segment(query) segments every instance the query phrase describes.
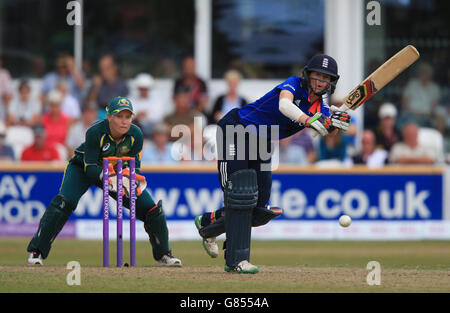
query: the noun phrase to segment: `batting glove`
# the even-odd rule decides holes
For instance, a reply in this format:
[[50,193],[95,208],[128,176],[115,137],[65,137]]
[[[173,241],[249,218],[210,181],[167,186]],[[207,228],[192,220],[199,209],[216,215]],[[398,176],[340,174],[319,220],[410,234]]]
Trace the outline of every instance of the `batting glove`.
[[326,116],[319,112],[315,114],[313,115],[315,116],[310,117],[306,120],[305,125],[307,127],[312,128],[318,132],[321,136],[325,136],[329,134],[329,132],[331,129],[332,123],[330,119]]
[[333,126],[341,130],[346,131],[347,131],[351,123],[351,118],[349,114],[345,112],[338,112],[340,111],[333,113],[330,118]]

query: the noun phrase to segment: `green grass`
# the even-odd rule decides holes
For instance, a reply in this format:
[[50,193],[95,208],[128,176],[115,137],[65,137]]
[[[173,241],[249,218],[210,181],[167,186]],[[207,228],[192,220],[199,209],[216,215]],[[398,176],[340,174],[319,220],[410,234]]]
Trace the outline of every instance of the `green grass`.
[[[224,272],[223,250],[218,258],[213,259],[206,255],[201,245],[201,241],[177,241],[171,243],[174,255],[183,261],[183,268],[159,268],[153,260],[149,243],[145,241],[137,242],[137,268],[115,268],[115,241],[110,244],[110,268],[102,268],[102,242],[58,239],[54,242],[50,256],[45,261],[43,267],[29,267],[25,265],[27,256],[26,249],[29,239],[4,239],[0,240],[0,292],[193,292],[197,293],[210,292],[404,292],[450,292],[450,241],[407,241],[403,242],[391,241],[384,242],[332,241],[252,241],[251,262],[260,267],[260,273],[253,275],[241,275]],[[369,286],[366,282],[366,277],[369,272],[366,268],[368,261],[378,261],[381,266],[381,286]],[[81,266],[81,286],[67,286],[66,277],[71,270],[65,268],[69,261],[78,261]],[[124,253],[128,252],[128,244],[124,243]],[[124,254],[124,261],[129,262],[128,255]]]

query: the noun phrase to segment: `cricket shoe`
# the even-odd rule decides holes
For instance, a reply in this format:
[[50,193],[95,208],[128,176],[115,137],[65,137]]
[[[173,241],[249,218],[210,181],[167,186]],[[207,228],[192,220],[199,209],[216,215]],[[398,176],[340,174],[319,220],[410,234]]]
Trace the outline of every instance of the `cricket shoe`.
[[242,260],[235,268],[231,268],[226,265],[225,266],[225,271],[228,272],[244,274],[254,274],[259,272],[259,270],[257,266],[253,265],[246,260]]
[[158,259],[157,265],[163,267],[180,267],[182,266],[182,262],[179,259],[172,256],[171,253],[166,253],[168,254],[164,254],[162,258],[159,261]]
[[[203,248],[210,257],[215,258],[219,255],[219,250],[218,246],[216,242],[216,237],[212,237],[210,238],[203,238],[202,243]],[[202,228],[201,224],[202,216],[197,216],[195,219],[195,225],[198,230]]]
[[43,265],[42,258],[41,259],[41,254],[37,252],[31,252],[27,261],[27,265]]

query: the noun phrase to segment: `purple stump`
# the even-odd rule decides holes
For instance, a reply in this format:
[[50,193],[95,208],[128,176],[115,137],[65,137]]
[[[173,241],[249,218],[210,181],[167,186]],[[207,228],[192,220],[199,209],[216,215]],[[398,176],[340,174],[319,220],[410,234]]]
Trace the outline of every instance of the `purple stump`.
[[135,186],[136,188],[135,181],[135,159],[133,158],[129,160],[130,172],[130,266],[136,267],[136,234],[135,230],[136,212],[136,197]]
[[118,159],[117,162],[117,267],[122,267],[123,263],[123,176],[122,171],[123,167],[123,163],[122,159]]
[[109,174],[108,169],[109,161],[105,158],[103,161],[103,267],[109,267]]

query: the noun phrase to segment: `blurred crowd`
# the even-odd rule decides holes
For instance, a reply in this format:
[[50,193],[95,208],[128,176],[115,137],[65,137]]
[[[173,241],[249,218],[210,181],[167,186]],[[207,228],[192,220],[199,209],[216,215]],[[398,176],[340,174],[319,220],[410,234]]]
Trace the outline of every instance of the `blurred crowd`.
[[[213,154],[215,138],[214,124],[231,109],[245,105],[248,101],[238,92],[242,77],[239,71],[232,69],[226,72],[223,78],[227,88],[225,92],[214,99],[210,98],[207,83],[196,75],[194,58],[189,56],[184,59],[178,76],[173,79],[172,103],[167,103],[158,94],[157,87],[151,73],[141,73],[132,80],[133,92],[126,80],[121,77],[118,63],[113,55],[108,54],[101,57],[97,65],[98,74],[89,77],[75,68],[74,59],[70,54],[61,54],[56,58],[54,69],[43,76],[40,90],[34,90],[30,81],[20,79],[16,88],[7,68],[3,68],[0,57],[0,160],[19,161],[68,161],[76,149],[84,140],[86,131],[95,121],[106,118],[106,106],[112,98],[119,95],[130,97],[135,109],[134,123],[142,129],[145,139],[142,156],[142,164],[170,164],[182,162],[210,162],[214,160]],[[376,116],[372,116],[376,126],[360,131],[358,118],[354,117],[353,124],[347,133],[322,138],[313,136],[307,129],[276,144],[276,157],[279,164],[328,166],[333,165],[342,166],[365,165],[372,167],[380,167],[389,164],[406,164],[421,165],[442,164],[446,162],[446,152],[444,146],[444,138],[450,129],[450,109],[439,104],[440,95],[439,86],[433,82],[432,68],[427,64],[423,63],[418,66],[418,75],[410,80],[404,89],[401,103],[382,103],[377,109]],[[342,105],[342,99],[331,98],[332,105]]]

